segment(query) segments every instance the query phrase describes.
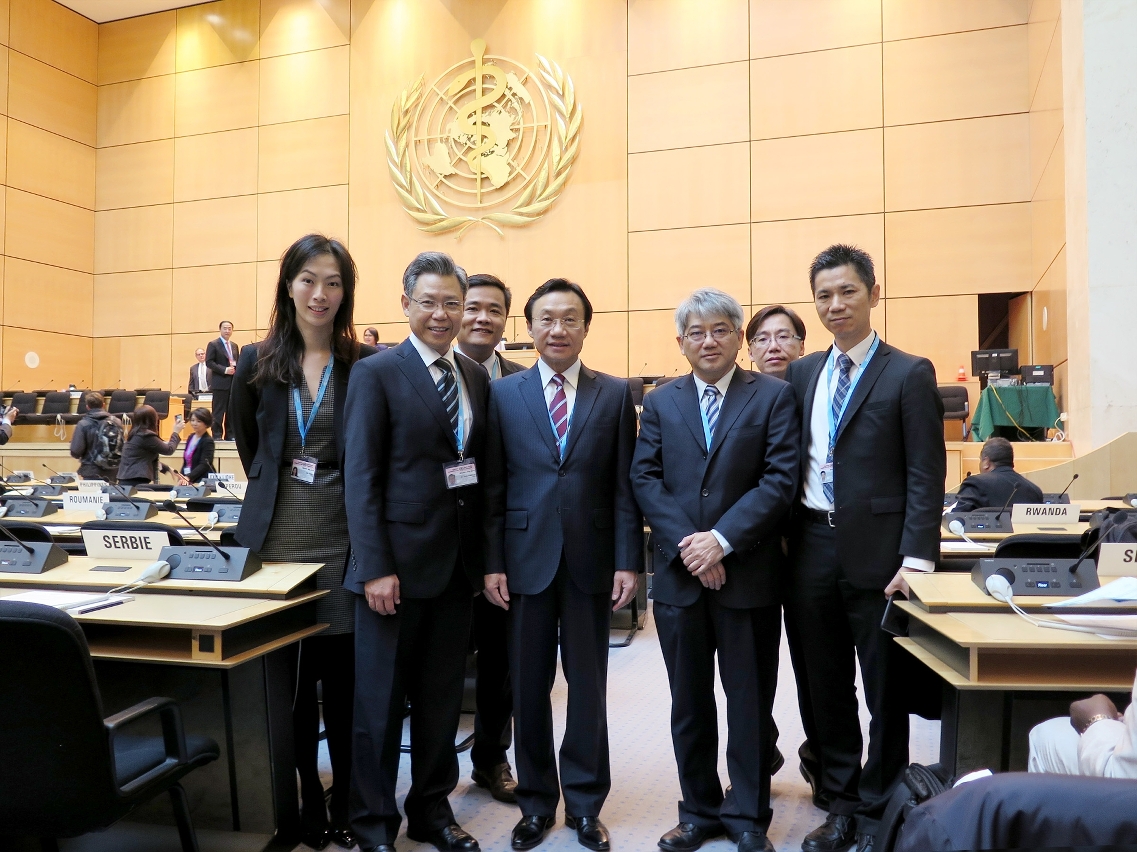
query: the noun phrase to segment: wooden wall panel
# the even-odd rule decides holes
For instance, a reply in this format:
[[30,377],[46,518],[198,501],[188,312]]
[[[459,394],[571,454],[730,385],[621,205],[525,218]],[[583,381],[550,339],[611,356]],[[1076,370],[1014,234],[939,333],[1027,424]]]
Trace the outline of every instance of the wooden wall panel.
[[970,295],[900,299],[889,298],[885,305],[887,317],[887,340],[902,350],[928,358],[935,366],[938,383],[948,383],[953,381],[960,365],[970,369],[970,353],[978,344],[978,297]]
[[1032,224],[1032,274],[1035,281],[1040,279],[1065,243],[1065,179],[1064,150],[1061,137],[1040,180],[1031,202]]
[[175,85],[173,75],[167,75],[98,87],[98,148],[170,138],[174,132]]
[[180,136],[257,126],[258,120],[259,62],[247,62],[237,64],[176,74],[174,129],[175,134]]
[[10,0],[10,48],[32,57],[90,83],[95,83],[97,75],[98,27],[94,22],[52,0]]
[[9,119],[5,117],[0,116],[0,184],[7,184],[7,143]]
[[1028,84],[1032,99],[1038,85],[1046,60],[1052,49],[1055,36],[1059,34],[1061,29],[1058,25],[1061,13],[1061,0],[1034,0],[1028,24]]
[[9,48],[0,45],[0,91],[0,113],[8,114],[8,89],[9,67]]
[[15,51],[10,51],[8,65],[8,116],[91,146],[95,145],[96,123],[96,86]]
[[257,326],[256,299],[257,279],[256,264],[244,263],[182,268],[173,270],[173,306],[172,329],[175,334],[194,333],[200,335],[214,335],[222,319],[228,319],[240,328],[253,328]]
[[621,312],[617,313],[599,313],[594,313],[581,359],[592,369],[619,376],[627,376],[629,371],[629,339],[628,334],[629,314]]
[[804,3],[797,0],[750,0],[750,57],[755,58],[801,53],[881,42],[881,0],[810,0]]
[[[95,337],[124,336],[158,333],[167,334],[171,331],[172,295],[172,274],[169,268],[135,272],[94,275],[94,333]],[[150,385],[133,385],[139,387]]]
[[95,201],[97,210],[130,207],[139,207],[173,202],[174,158],[174,144],[172,138],[156,141],[98,149],[96,155]]
[[697,288],[709,286],[729,292],[745,306],[750,300],[750,227],[745,224],[633,233],[629,237],[629,307],[632,311],[673,308]]
[[762,59],[751,62],[751,139],[763,139],[878,127],[882,126],[881,44],[869,45]]
[[90,338],[92,332],[93,278],[91,274],[9,257],[4,261],[4,324]]
[[884,209],[884,183],[882,173],[882,130],[855,131],[752,142],[752,221],[761,221],[880,212]]
[[1036,188],[1055,148],[1063,126],[1062,40],[1060,28],[1056,29],[1043,65],[1030,109],[1031,157],[1030,155],[1032,189]]
[[89,273],[93,271],[94,253],[94,212],[8,187],[6,191],[5,218],[5,254],[16,257]]
[[1060,364],[1068,359],[1067,329],[1068,318],[1067,309],[1066,258],[1064,247],[1037,284],[1032,294],[1032,314],[1031,321],[1035,363],[1048,364]]
[[15,120],[9,120],[7,131],[7,182],[10,186],[87,209],[95,209],[95,149],[66,138]]
[[863,215],[767,222],[752,225],[752,242],[751,303],[757,307],[780,303],[785,304],[809,301],[812,309],[812,297],[809,280],[809,266],[818,252],[835,243],[854,244],[873,256],[877,281],[881,284],[882,296],[886,294],[884,218],[881,214]]
[[887,210],[901,210],[1029,201],[1029,122],[1025,112],[1014,115],[885,128],[885,177]]
[[[116,375],[109,377],[111,384],[103,386],[128,388],[147,387],[158,387],[169,388],[172,382],[170,335],[146,335],[112,338],[116,342],[118,370]],[[176,457],[180,458],[180,450]]]
[[259,150],[257,160],[257,191],[262,193],[343,184],[348,182],[349,121],[347,115],[263,126],[259,130]]
[[349,48],[345,46],[264,59],[260,63],[260,124],[269,124],[347,114],[348,109]]
[[[6,389],[30,390],[55,387],[66,388],[70,382],[80,387],[92,387],[92,351],[90,338],[72,336],[8,326],[3,329],[3,370],[2,381]],[[33,351],[39,358],[39,367],[31,368],[25,364],[25,355]]]
[[1033,360],[1032,349],[1032,331],[1031,304],[1032,294],[1028,292],[1008,300],[1008,348],[1018,349],[1019,364],[1023,365],[1037,363]]
[[630,0],[628,7],[628,73],[632,75],[743,60],[748,56],[748,0],[721,0],[715,3],[713,14],[709,14],[705,0]]
[[[750,135],[748,102],[749,94],[749,62],[732,63],[633,76],[628,81],[628,149],[629,153],[746,141]],[[676,108],[682,108],[683,120],[676,123]]]
[[246,0],[219,0],[218,2],[177,9],[176,70],[182,72],[256,59],[258,55],[259,15],[259,3]]
[[1032,0],[924,0],[914,3],[909,0],[882,0],[883,36],[886,41],[1008,26],[1027,23]]
[[350,0],[262,0],[260,8],[260,33],[259,50],[261,58],[349,44],[350,31]]
[[176,11],[172,10],[107,23],[99,26],[98,82],[99,86],[147,77],[172,74],[175,70]]
[[[248,323],[250,328],[267,329],[271,310],[275,299],[275,293],[279,275],[279,262],[275,261],[260,261],[256,263],[255,322]],[[361,287],[357,278],[355,318],[361,317],[360,302],[361,296],[373,291],[375,286]],[[358,339],[362,339],[361,333]],[[375,324],[369,321],[368,324]]]
[[257,196],[240,197],[179,203],[174,205],[173,254],[173,267],[251,262],[255,260],[257,241]]
[[345,185],[258,195],[257,260],[277,260],[290,245],[305,234],[317,232],[343,240],[347,240],[348,226],[348,187]]
[[94,219],[95,251],[94,272],[99,273],[123,272],[169,268],[172,262],[173,206],[168,204],[145,207],[134,207],[96,212]]
[[[628,314],[628,342],[630,362],[630,373],[636,375],[681,375],[691,369],[679,348],[676,339],[677,335],[674,320],[674,309],[668,310],[635,311]],[[744,313],[749,313],[744,306]]]
[[891,297],[1026,291],[1034,287],[1031,272],[1031,226],[1030,203],[1012,204],[888,213],[885,218],[889,293]]
[[630,231],[738,223],[750,221],[750,205],[747,176],[750,170],[748,145],[744,143],[629,155],[628,160],[628,221]]
[[1025,25],[884,43],[885,125],[904,124],[1026,112],[1030,104],[1028,82],[1023,73],[1027,58],[1027,29]]
[[0,44],[5,45],[9,45],[10,35],[10,0],[0,0]]
[[186,201],[255,194],[257,190],[258,128],[244,129],[177,138],[174,143],[174,201]]

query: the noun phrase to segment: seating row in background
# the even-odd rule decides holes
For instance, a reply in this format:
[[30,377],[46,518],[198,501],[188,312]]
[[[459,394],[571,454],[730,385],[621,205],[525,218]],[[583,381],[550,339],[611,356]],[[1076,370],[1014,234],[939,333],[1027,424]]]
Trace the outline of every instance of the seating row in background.
[[[20,413],[13,425],[24,425],[53,424],[60,416],[65,424],[76,424],[86,413],[85,390],[71,391],[3,391],[2,395],[5,406],[15,406]],[[144,388],[135,390],[113,389],[103,390],[108,412],[117,415],[130,415],[141,404],[149,405],[157,411],[160,420],[165,420],[169,415],[171,391]],[[76,408],[72,409],[73,402],[77,402]]]

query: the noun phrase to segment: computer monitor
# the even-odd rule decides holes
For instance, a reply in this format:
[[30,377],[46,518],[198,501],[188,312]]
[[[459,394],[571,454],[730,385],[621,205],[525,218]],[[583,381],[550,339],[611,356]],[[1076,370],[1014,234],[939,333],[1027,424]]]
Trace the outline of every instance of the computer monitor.
[[1018,349],[994,349],[990,350],[976,350],[971,353],[973,376],[983,376],[989,373],[996,372],[1003,374],[1017,374],[1019,370],[1018,355]]

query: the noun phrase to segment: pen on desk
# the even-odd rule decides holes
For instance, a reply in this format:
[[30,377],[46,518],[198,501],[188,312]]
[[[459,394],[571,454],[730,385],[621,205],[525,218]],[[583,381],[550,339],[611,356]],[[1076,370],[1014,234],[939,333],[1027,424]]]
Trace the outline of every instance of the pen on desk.
[[116,600],[114,601],[105,602],[86,608],[77,610],[75,614],[87,614],[119,605],[125,603],[125,600]]

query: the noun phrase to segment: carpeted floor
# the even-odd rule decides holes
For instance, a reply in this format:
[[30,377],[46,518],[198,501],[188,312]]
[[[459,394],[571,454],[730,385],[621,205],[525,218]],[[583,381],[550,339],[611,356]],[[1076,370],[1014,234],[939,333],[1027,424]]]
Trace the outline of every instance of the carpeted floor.
[[[608,686],[609,726],[613,787],[601,817],[611,831],[613,850],[620,852],[648,852],[655,849],[659,836],[677,822],[678,779],[671,744],[669,723],[670,699],[666,673],[651,616],[630,647],[611,650]],[[787,650],[783,640],[775,716],[781,734],[779,744],[787,762],[772,782],[774,818],[768,835],[779,852],[799,849],[803,837],[824,820],[824,814],[811,805],[809,788],[797,770],[796,750],[803,737],[797,710],[795,687]],[[521,814],[514,808],[497,802],[470,781],[471,766],[468,752],[460,756],[461,782],[450,799],[459,823],[479,840],[483,850],[508,850],[511,829]],[[939,723],[912,717],[911,761],[932,764],[938,759]],[[539,848],[545,852],[563,852],[584,849],[576,843],[575,833],[563,826],[563,808],[558,814],[558,826]],[[559,744],[567,695],[563,678],[558,677],[553,694],[554,717]],[[724,786],[728,781],[725,765],[725,700],[718,690],[720,722],[720,773]],[[396,845],[406,852],[429,852],[433,847],[408,840],[401,834]],[[405,755],[400,768],[399,798],[401,802],[409,786],[409,761]],[[723,852],[735,847],[728,839],[718,839],[702,847],[710,852]],[[325,749],[320,752],[326,787],[332,782]],[[472,716],[463,716],[462,738],[472,730]],[[862,712],[862,725],[867,746],[867,714]]]

